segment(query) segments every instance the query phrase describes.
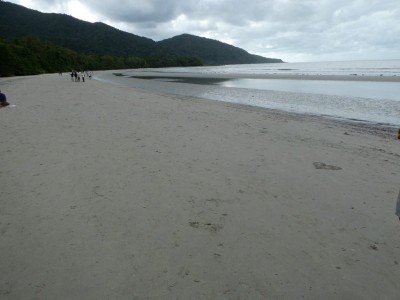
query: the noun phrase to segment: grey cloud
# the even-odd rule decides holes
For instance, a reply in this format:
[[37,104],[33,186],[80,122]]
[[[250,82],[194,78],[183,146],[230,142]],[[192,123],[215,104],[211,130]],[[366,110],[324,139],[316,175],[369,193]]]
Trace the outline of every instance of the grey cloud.
[[169,5],[169,1],[158,0],[146,1],[139,1],[131,0],[118,1],[118,4],[112,1],[100,1],[88,0],[84,3],[93,9],[93,10],[114,21],[133,23],[166,22],[164,21],[170,20],[176,17],[176,5]]
[[[373,58],[376,53],[391,55],[400,47],[399,34],[400,5],[398,0],[301,0],[184,0],[132,0],[108,1],[86,0],[81,3],[87,6],[102,21],[122,28],[127,31],[157,40],[183,33],[189,33],[233,42],[237,46],[258,54],[281,53],[286,56],[322,57],[331,57],[335,59],[336,54],[342,57],[356,53],[362,51]],[[69,0],[34,0],[34,8],[44,11],[48,8],[65,7]]]

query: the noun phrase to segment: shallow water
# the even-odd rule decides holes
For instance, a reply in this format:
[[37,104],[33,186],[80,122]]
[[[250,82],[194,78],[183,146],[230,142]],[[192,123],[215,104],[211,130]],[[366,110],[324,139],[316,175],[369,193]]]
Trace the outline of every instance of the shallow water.
[[305,80],[283,79],[259,79],[237,78],[214,78],[192,77],[173,77],[151,76],[131,76],[135,78],[153,80],[168,82],[176,82],[205,85],[219,85],[225,87],[244,88],[248,89],[281,91],[301,93],[305,93],[320,94],[369,98],[380,99],[387,99],[400,101],[400,83],[396,82],[364,81],[345,81],[323,80]]
[[[395,76],[400,75],[400,60],[392,61],[354,62],[283,64],[240,65],[211,67],[147,69],[123,71],[119,76],[109,75],[101,79],[118,84],[156,92],[174,94],[256,106],[293,112],[368,122],[385,124],[395,126],[400,126],[400,82],[364,81],[308,80],[280,79],[247,79],[245,74],[269,74],[270,69],[279,68],[281,72],[290,72],[295,75],[294,69],[300,73],[332,75],[348,75],[357,70],[363,70],[369,76],[377,76],[383,71],[385,75]],[[243,74],[243,78],[219,78],[226,74]],[[138,76],[144,73],[156,72],[159,76]],[[185,73],[185,75],[173,77],[168,72]],[[196,75],[201,74],[202,77],[190,76],[190,74]]]

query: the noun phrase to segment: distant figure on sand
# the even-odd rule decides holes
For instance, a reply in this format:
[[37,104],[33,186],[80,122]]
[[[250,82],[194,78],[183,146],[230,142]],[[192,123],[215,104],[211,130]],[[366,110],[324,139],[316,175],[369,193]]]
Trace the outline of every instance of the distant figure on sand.
[[396,209],[396,214],[399,218],[400,221],[400,190],[399,193],[397,200]]
[[0,108],[3,107],[7,106],[10,104],[7,101],[6,95],[0,91]]

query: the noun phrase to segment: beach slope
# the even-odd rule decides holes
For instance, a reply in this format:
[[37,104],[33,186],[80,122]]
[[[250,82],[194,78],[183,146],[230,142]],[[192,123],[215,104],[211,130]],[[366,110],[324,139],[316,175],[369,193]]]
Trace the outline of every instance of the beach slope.
[[400,174],[399,143],[395,129],[348,123],[214,101],[158,94],[89,80],[84,83],[71,82],[67,75],[43,75],[21,78],[0,79],[1,88],[15,107],[0,108],[0,271],[0,299],[398,299],[398,279],[400,275],[400,223],[395,214]]

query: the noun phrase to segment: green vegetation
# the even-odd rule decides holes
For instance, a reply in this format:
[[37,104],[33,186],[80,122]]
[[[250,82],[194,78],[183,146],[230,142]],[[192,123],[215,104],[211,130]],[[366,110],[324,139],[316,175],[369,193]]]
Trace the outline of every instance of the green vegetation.
[[200,57],[203,63],[207,65],[236,64],[270,63],[282,63],[282,59],[267,58],[249,53],[243,49],[215,40],[210,39],[187,34],[183,34],[178,36],[158,42],[158,45],[162,46],[165,48],[174,49],[178,55],[190,55]]
[[283,62],[282,60],[267,58],[251,54],[242,49],[215,40],[184,34],[158,42],[116,29],[103,23],[92,23],[83,21],[64,14],[48,14],[26,8],[22,6],[0,0],[0,76],[27,75],[74,70],[97,70],[137,68],[187,66],[234,64],[269,63]]
[[22,37],[11,40],[0,38],[0,76],[4,77],[7,76],[32,75],[47,73],[62,72],[74,70],[96,70],[119,69],[158,67],[193,66],[203,65],[199,59],[190,57],[166,56],[141,57],[129,56],[117,56],[93,54],[82,54],[41,40],[35,37]]

